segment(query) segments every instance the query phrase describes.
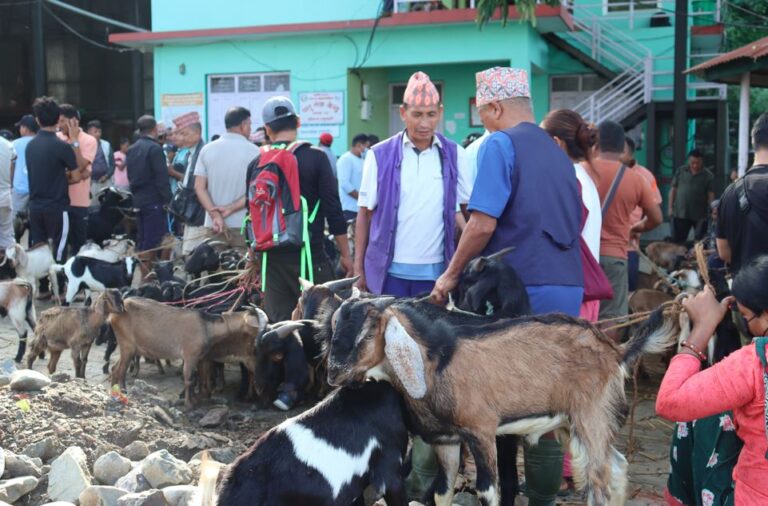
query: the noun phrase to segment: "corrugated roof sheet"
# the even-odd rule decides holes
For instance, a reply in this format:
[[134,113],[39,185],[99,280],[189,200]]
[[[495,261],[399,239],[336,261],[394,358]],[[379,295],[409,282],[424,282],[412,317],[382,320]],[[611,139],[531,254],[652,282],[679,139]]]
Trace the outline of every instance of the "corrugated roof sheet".
[[685,71],[687,73],[695,73],[714,68],[722,64],[742,58],[751,58],[753,61],[764,57],[768,56],[768,37],[757,40],[742,47],[716,57],[693,67]]

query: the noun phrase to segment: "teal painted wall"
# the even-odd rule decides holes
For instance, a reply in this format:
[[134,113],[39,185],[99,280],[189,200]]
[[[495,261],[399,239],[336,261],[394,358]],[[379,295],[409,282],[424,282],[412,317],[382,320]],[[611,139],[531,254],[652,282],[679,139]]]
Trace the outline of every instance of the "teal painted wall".
[[152,0],[152,31],[163,31],[270,25],[367,19],[375,19],[381,0],[340,0],[324,1],[302,0],[282,0],[278,3],[266,0]]
[[[359,96],[359,90],[351,92],[349,72],[364,50],[368,40],[369,32],[349,32],[348,38],[333,34],[292,35],[261,40],[226,41],[193,45],[165,45],[155,48],[154,68],[155,110],[160,111],[162,94],[205,92],[207,75],[214,74],[285,71],[291,72],[291,96],[297,102],[299,93],[314,91],[343,91],[347,100],[346,122],[340,128],[339,139],[346,139],[365,126],[350,118],[359,115],[359,102],[351,102],[354,96]],[[504,63],[531,69],[528,49],[531,36],[539,37],[529,25],[512,23],[505,28],[493,24],[479,31],[473,23],[440,26],[438,30],[415,27],[388,28],[378,31],[365,69],[387,69],[387,79],[406,80],[410,73],[428,66],[443,72],[448,86],[457,90],[455,97],[451,93],[450,114],[467,113],[467,127],[458,125],[454,135],[464,137],[468,131],[469,97],[474,96],[474,73],[493,64]],[[389,90],[373,90],[386,99]],[[383,124],[374,119],[374,128],[380,131]],[[187,69],[183,75],[178,71],[181,64]]]

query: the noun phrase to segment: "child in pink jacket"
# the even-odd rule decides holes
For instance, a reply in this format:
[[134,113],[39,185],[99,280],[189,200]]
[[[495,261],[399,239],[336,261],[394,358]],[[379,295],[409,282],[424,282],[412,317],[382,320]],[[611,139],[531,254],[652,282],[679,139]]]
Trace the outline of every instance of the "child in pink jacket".
[[737,506],[768,505],[768,413],[765,402],[768,369],[760,357],[765,357],[768,340],[759,338],[708,369],[701,371],[701,363],[706,357],[707,344],[718,324],[728,312],[729,305],[735,301],[751,334],[757,336],[768,336],[768,256],[761,256],[740,270],[733,283],[734,298],[730,297],[719,304],[709,288],[683,303],[693,325],[690,337],[682,344],[679,354],[673,358],[662,382],[657,399],[656,410],[659,415],[670,420],[684,422],[706,417],[728,410],[733,410],[735,430],[744,444],[733,473],[735,485],[735,502]]

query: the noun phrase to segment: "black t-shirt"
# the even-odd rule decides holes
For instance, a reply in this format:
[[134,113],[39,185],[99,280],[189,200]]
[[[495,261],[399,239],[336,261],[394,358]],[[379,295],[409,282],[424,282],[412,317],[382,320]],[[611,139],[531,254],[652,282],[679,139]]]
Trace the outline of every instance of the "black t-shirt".
[[77,169],[76,157],[72,147],[57,137],[55,133],[44,130],[40,130],[36,136],[28,143],[25,154],[28,171],[29,187],[29,207],[31,211],[49,211],[58,212],[67,210],[69,203],[68,186],[66,171]]
[[750,169],[744,177],[746,192],[749,203],[749,209],[746,213],[741,209],[735,182],[727,187],[721,198],[718,210],[717,237],[728,241],[732,255],[730,267],[731,272],[735,273],[742,267],[758,256],[768,254],[768,165],[759,165]]
[[[319,198],[320,204],[316,218],[309,226],[310,240],[313,256],[322,252],[325,224],[327,220],[329,232],[333,235],[344,235],[347,231],[347,227],[340,203],[338,192],[338,183],[326,154],[322,151],[310,145],[306,144],[298,147],[294,153],[297,159],[299,174],[299,180],[301,195],[307,200],[308,212],[310,216]],[[258,166],[258,158],[250,163],[247,172],[246,189],[252,178],[253,173]],[[281,143],[274,146],[285,145]]]

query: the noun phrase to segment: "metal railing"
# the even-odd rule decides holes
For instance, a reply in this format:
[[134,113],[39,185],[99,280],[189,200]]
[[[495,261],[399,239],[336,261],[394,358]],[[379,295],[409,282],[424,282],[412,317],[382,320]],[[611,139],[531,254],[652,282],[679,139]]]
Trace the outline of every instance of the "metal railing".
[[606,120],[620,121],[643,104],[650,101],[647,83],[647,69],[650,59],[646,58],[638,61],[615,78],[573,108],[577,112],[589,122],[596,122]]
[[[581,9],[597,13],[609,20],[625,20],[630,30],[643,26],[649,26],[649,21],[652,16],[660,12],[669,14],[670,23],[674,24],[674,2],[657,1],[649,0],[629,0],[618,2],[605,0],[600,2],[586,4],[579,2],[575,4],[578,0],[563,0],[563,4],[570,8],[576,5]],[[691,0],[689,14],[695,24],[715,24],[722,22],[722,8],[723,0]]]
[[393,13],[404,13],[416,11],[423,11],[440,10],[462,8],[475,8],[476,4],[476,0],[463,0],[465,1],[455,0],[446,2],[441,0],[394,0]]

